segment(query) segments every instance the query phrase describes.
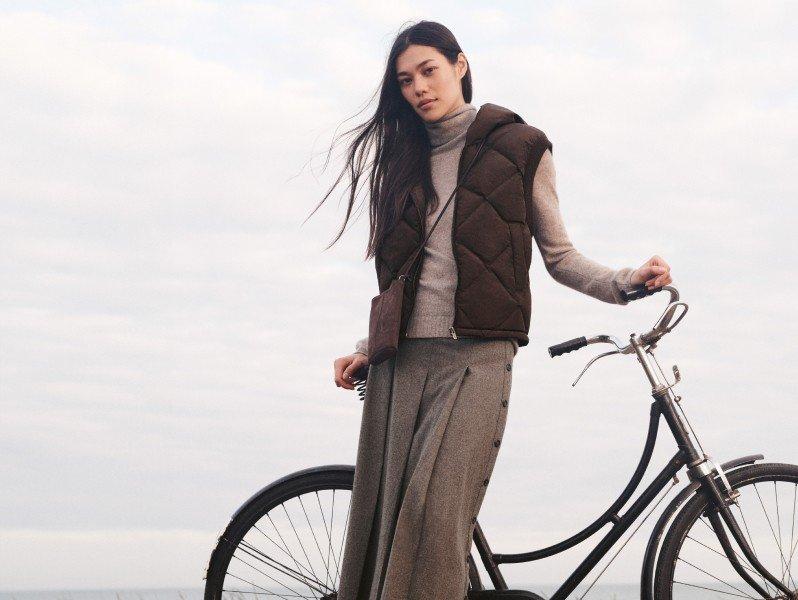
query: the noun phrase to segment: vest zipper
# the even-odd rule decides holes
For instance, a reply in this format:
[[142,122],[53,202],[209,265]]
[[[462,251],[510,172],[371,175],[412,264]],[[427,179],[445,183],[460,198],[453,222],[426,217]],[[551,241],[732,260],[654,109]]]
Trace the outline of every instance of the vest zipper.
[[[454,340],[458,338],[454,325],[454,321],[456,321],[457,308],[456,307],[457,292],[460,285],[460,278],[459,265],[457,261],[454,242],[456,225],[456,220],[457,198],[458,194],[455,190],[455,195],[451,202],[453,206],[452,211],[451,242],[452,249],[456,273],[456,284],[453,305],[454,313],[453,322],[449,329],[450,334]],[[457,180],[459,181],[459,172],[462,165],[459,163]],[[462,152],[459,160],[462,162]]]
[[[457,290],[460,284],[460,278],[459,267],[455,254],[454,236],[455,232],[456,222],[455,218],[457,205],[457,193],[455,190],[455,195],[452,201],[453,208],[452,213],[451,241],[456,271],[456,287],[455,289],[453,306],[454,312],[454,318],[456,321],[456,306]],[[454,321],[449,329],[449,331],[453,339],[457,339],[457,334],[454,327]]]
[[[453,339],[459,339],[454,326],[456,321],[457,310],[456,306],[457,292],[460,286],[460,278],[459,265],[456,258],[454,239],[455,236],[456,222],[457,200],[458,194],[455,190],[455,195],[452,201],[453,204],[452,215],[451,240],[457,278],[454,299],[454,315],[453,322],[449,329],[449,331]],[[487,140],[487,133],[481,140],[472,160],[476,160]],[[458,170],[457,179],[459,181],[463,160],[463,154],[461,153],[458,165]],[[462,151],[465,152],[465,145]]]

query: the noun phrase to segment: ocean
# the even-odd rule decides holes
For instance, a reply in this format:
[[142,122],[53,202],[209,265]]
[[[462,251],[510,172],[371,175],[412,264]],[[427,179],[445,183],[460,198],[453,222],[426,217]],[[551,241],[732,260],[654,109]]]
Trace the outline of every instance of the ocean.
[[[182,589],[131,589],[79,590],[13,591],[0,592],[0,600],[202,600],[203,588],[184,588]],[[639,600],[639,584],[596,584],[588,593],[584,600]],[[686,595],[683,589],[679,598],[686,600],[728,600],[725,594],[719,594],[707,591],[695,590]],[[557,585],[542,585],[513,583],[511,588],[532,590],[547,599],[557,589]],[[582,591],[578,591],[572,598],[579,598]]]

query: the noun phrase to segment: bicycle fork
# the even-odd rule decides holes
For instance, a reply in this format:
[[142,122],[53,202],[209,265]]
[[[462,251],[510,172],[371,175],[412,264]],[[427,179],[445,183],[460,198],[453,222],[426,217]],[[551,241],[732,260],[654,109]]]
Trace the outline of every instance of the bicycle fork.
[[[663,416],[668,424],[686,461],[687,472],[690,479],[699,481],[701,490],[708,499],[710,505],[705,512],[726,556],[737,573],[745,581],[765,599],[772,600],[798,600],[798,591],[793,592],[776,576],[763,566],[750,546],[729,507],[740,493],[730,488],[724,475],[715,468],[711,460],[695,447],[683,422],[676,410],[677,399],[673,396],[671,389],[673,385],[660,382],[645,353],[653,355],[651,348],[645,350],[643,344],[632,334],[631,341],[636,354],[652,386],[652,396],[659,405]],[[754,579],[740,560],[731,543],[724,527],[724,522],[731,532],[734,539],[753,568],[782,594],[774,597]],[[722,491],[715,479],[714,474],[721,476],[728,489]]]

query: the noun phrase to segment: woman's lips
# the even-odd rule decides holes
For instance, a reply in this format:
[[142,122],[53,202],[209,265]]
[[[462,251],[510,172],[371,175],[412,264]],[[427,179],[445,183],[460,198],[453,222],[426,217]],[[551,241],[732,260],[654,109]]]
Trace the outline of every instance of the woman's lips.
[[429,108],[433,104],[435,100],[430,100],[421,105],[420,104],[420,109],[423,110],[425,110]]

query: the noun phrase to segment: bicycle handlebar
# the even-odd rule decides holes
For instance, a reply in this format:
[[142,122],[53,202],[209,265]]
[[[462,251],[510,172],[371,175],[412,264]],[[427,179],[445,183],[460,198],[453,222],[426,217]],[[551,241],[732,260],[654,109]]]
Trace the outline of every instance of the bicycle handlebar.
[[587,345],[587,337],[581,336],[556,345],[550,346],[548,350],[551,357],[555,357],[581,348]]
[[[611,341],[609,336],[598,336],[589,340],[585,336],[581,336],[549,347],[548,350],[551,357],[555,357],[582,348],[591,343],[602,341]],[[669,286],[661,286],[651,289],[646,288],[642,283],[631,291],[621,290],[621,297],[628,302],[643,298],[659,292],[666,288],[671,290],[672,298],[675,291]]]

